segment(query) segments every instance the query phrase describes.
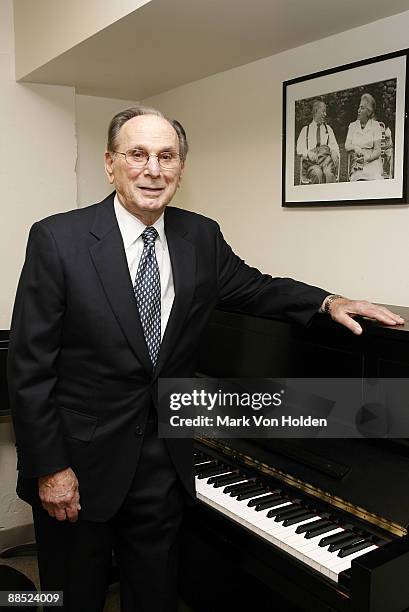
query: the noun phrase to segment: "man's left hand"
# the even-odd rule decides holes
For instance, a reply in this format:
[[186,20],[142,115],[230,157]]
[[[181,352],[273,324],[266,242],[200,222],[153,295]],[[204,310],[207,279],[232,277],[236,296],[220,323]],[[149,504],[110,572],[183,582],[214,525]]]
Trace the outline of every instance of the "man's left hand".
[[337,165],[339,161],[339,155],[337,151],[333,149],[331,151],[331,155],[332,161],[333,161],[335,165]]
[[333,320],[345,326],[355,334],[360,335],[362,332],[362,327],[354,320],[354,316],[358,315],[376,320],[383,324],[395,326],[395,325],[404,324],[404,319],[400,316],[392,312],[384,306],[380,306],[363,300],[353,300],[341,297],[337,297],[332,302],[330,306],[329,313]]

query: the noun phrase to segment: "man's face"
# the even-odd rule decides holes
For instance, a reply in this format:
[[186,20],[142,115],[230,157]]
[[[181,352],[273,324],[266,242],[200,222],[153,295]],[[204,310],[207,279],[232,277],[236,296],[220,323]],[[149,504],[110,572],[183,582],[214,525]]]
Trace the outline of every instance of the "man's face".
[[321,103],[321,104],[317,106],[314,117],[314,119],[318,125],[322,123],[325,122],[326,114],[326,107],[325,103]]
[[[179,162],[176,168],[171,170],[163,170],[160,166],[156,157],[150,157],[146,166],[142,168],[134,168],[127,163],[123,155],[106,152],[105,157],[105,168],[110,183],[114,185],[122,205],[130,212],[146,223],[152,224],[160,215],[172,198],[180,182],[183,169],[183,163]],[[176,131],[168,121],[155,115],[143,115],[132,118],[125,123],[120,130],[116,146],[116,151],[125,152],[132,149],[139,149],[155,155],[167,151],[179,153],[179,141]]]

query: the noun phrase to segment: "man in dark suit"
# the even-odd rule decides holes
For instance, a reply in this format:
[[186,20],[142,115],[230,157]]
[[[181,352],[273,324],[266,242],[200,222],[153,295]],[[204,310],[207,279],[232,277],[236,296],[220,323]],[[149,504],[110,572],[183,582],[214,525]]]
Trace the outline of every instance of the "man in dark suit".
[[17,444],[20,496],[32,505],[43,590],[64,590],[64,611],[97,612],[103,608],[112,547],[119,563],[122,612],[174,610],[176,605],[177,539],[186,493],[194,496],[191,440],[161,440],[156,436],[156,385],[158,377],[192,377],[199,338],[215,305],[259,315],[283,314],[305,325],[320,308],[357,333],[361,330],[350,314],[367,314],[392,325],[402,320],[385,309],[362,302],[353,302],[291,279],[273,278],[245,265],[224,241],[217,223],[200,215],[167,206],[177,190],[185,164],[187,144],[183,127],[153,109],[133,108],[116,115],[110,125],[105,159],[107,176],[116,192],[97,205],[53,216],[36,223],[31,230],[13,315],[9,354],[9,384]]

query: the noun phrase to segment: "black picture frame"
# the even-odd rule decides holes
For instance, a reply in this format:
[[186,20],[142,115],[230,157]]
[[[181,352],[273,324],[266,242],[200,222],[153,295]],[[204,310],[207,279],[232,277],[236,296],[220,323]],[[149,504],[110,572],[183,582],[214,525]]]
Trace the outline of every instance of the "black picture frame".
[[407,119],[408,107],[408,49],[337,67],[283,82],[282,202],[283,207],[351,206],[400,204],[407,205],[408,165]]

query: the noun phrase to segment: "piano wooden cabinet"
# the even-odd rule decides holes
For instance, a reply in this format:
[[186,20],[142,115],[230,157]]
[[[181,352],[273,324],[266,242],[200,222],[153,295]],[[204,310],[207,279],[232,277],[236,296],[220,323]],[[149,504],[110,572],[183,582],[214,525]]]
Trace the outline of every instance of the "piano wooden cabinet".
[[[198,440],[196,446],[196,477],[199,502],[188,514],[184,523],[181,586],[182,597],[198,612],[253,610],[270,612],[307,611],[402,612],[409,607],[409,440],[362,439],[316,439],[256,440],[252,439]],[[216,310],[203,338],[198,367],[198,374],[211,377],[409,377],[409,325],[392,328],[383,327],[363,319],[364,335],[357,337],[320,314],[307,329],[282,320],[268,320]],[[334,559],[327,546],[317,551],[296,529],[318,520],[330,523],[316,542],[325,537],[357,536],[357,549],[366,541],[367,549],[356,552],[345,571],[345,559]],[[265,516],[269,509],[279,513],[279,504],[288,504],[290,513],[305,512],[304,520],[287,526]],[[225,486],[242,486],[244,501],[223,492]],[[268,508],[258,513],[247,502],[258,495]],[[391,307],[409,322],[409,308]]]

